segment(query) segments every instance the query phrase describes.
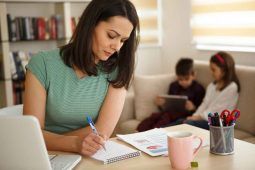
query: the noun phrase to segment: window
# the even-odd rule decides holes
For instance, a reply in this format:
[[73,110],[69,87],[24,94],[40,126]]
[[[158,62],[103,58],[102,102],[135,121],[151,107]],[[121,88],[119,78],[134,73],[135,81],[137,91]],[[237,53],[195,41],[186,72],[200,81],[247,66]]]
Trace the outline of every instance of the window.
[[160,4],[160,0],[131,0],[134,4],[137,10],[140,21],[140,43],[143,45],[157,45],[161,44],[161,40],[160,23],[159,24],[160,18],[160,13],[159,8]]
[[215,50],[240,51],[255,52],[255,0],[192,0],[192,11],[191,24],[193,37],[193,41],[198,49]]

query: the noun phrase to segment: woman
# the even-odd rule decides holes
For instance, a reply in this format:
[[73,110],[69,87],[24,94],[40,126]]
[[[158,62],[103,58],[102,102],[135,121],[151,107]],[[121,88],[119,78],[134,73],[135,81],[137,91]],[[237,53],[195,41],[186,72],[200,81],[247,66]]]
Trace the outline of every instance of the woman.
[[[74,152],[89,156],[94,154],[98,149],[102,148],[105,140],[110,137],[116,125],[121,113],[124,103],[126,92],[133,74],[135,52],[138,44],[139,26],[139,20],[134,5],[128,0],[92,0],[83,13],[75,31],[69,43],[55,50],[40,53],[33,57],[27,66],[25,98],[23,111],[25,115],[33,115],[37,117],[40,123],[46,144],[48,150],[54,150]],[[86,121],[86,117],[85,113],[89,114],[94,121],[100,136],[94,134]]]

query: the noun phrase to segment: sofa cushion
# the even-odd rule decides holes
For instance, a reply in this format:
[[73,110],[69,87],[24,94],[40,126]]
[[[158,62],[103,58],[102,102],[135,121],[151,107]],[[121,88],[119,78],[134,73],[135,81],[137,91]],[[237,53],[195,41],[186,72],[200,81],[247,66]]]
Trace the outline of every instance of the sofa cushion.
[[129,120],[128,120],[120,124],[119,131],[118,133],[123,134],[128,134],[136,132],[136,128],[140,122],[141,121],[139,121],[135,119],[131,119]]
[[210,69],[209,64],[208,62],[200,61],[195,61],[194,64],[194,68],[196,76],[196,78],[198,81],[198,82],[202,84],[205,89],[208,85],[208,84],[212,82],[213,80]]
[[255,122],[254,124],[255,118],[255,108],[254,104],[255,98],[255,92],[254,88],[255,80],[255,67],[241,66],[237,66],[236,69],[237,71],[237,75],[241,84],[241,90],[238,103],[238,109],[240,109],[241,113],[240,117],[237,121],[236,126],[238,129],[243,130],[252,134],[255,135]]
[[157,95],[161,94],[165,94],[168,92],[169,84],[175,79],[175,75],[173,74],[168,74],[166,75],[142,76],[138,75],[134,77],[134,82],[135,102],[135,113],[136,119],[141,121],[142,120],[149,116],[154,112],[157,112],[158,110],[157,106],[154,104],[154,100]]
[[135,117],[134,112],[135,114],[134,105],[134,93],[132,92],[130,93],[129,91],[126,96],[124,106],[120,117],[118,123],[121,123],[127,120],[132,119]]
[[241,139],[247,142],[255,144],[255,137],[251,137],[249,138],[248,138]]
[[235,127],[234,133],[234,137],[238,139],[242,139],[250,137],[252,137],[252,135],[251,134],[244,131],[240,130],[236,128]]

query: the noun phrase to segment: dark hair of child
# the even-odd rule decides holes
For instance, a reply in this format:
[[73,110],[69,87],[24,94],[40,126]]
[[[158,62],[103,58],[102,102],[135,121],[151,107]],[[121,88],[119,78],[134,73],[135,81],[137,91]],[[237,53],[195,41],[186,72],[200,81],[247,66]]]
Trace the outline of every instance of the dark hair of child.
[[224,80],[224,86],[219,90],[222,90],[229,85],[232,81],[236,83],[238,87],[238,91],[239,93],[241,89],[239,80],[236,74],[235,67],[235,63],[233,57],[229,54],[225,52],[219,51],[221,52],[219,52],[215,54],[211,57],[210,62],[216,64],[224,73],[223,82]]
[[186,76],[190,75],[194,73],[193,66],[193,60],[189,58],[182,58],[177,62],[175,70],[176,71],[176,75],[179,76]]

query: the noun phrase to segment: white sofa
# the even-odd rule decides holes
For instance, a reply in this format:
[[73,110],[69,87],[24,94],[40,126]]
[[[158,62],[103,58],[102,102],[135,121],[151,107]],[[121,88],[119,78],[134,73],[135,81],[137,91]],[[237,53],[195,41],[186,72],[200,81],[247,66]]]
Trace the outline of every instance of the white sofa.
[[[153,102],[156,95],[159,94],[167,93],[169,83],[175,79],[175,74],[169,74],[167,75],[141,76],[135,75],[133,83],[133,88],[132,92],[129,92],[127,96],[122,114],[115,131],[117,133],[123,133],[123,134],[135,132],[137,126],[144,118],[148,117],[152,113],[158,111],[156,107]],[[241,110],[241,115],[236,124],[235,131],[235,137],[255,144],[255,77],[255,67],[251,67],[241,66],[237,65],[236,68],[238,77],[240,81],[241,87],[240,97],[237,108]],[[195,61],[195,70],[197,75],[197,79],[205,88],[212,80],[208,62]]]

